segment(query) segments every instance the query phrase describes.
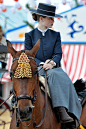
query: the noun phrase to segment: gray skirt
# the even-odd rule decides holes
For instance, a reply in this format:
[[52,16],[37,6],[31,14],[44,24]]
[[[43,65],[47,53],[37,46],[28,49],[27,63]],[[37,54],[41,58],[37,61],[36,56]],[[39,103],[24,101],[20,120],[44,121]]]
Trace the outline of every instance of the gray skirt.
[[[72,82],[68,76],[62,69],[61,67],[57,68],[54,68],[50,70],[47,70],[47,78],[49,89],[50,94],[52,102],[53,109],[55,107],[57,107],[62,106],[68,109],[68,112],[72,113],[79,119],[80,119],[81,111],[82,111],[82,107],[80,101],[79,102],[78,97],[76,91]],[[44,69],[41,69],[39,73],[39,75],[45,76],[45,72]],[[40,68],[41,67],[37,68],[40,69]]]

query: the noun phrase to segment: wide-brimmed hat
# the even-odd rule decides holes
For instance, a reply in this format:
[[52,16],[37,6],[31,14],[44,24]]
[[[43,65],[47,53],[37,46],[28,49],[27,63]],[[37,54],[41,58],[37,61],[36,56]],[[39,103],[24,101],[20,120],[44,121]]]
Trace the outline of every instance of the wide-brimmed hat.
[[53,5],[51,5],[43,3],[39,3],[37,10],[35,9],[29,9],[30,11],[36,14],[43,15],[44,16],[51,17],[62,18],[63,16],[56,14],[55,13],[56,7]]

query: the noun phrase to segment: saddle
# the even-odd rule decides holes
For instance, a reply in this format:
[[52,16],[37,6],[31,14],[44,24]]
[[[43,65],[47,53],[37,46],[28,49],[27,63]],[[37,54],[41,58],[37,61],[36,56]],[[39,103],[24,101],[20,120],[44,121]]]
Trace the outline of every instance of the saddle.
[[[45,93],[45,78],[43,76],[39,76],[39,85],[42,91],[43,90]],[[52,98],[50,96],[48,84],[47,82],[47,93],[50,98]]]

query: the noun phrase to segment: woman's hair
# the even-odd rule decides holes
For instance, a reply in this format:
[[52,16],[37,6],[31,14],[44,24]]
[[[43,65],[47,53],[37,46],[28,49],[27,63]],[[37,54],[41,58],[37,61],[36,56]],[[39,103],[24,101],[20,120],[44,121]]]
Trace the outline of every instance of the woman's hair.
[[40,15],[33,13],[32,16],[35,21],[39,21],[41,16],[44,18],[47,16]]

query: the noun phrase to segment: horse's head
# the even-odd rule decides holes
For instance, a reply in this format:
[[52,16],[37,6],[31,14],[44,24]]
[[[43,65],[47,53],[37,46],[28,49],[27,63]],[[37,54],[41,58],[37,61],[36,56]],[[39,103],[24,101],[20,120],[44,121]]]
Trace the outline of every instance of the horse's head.
[[40,46],[40,39],[39,39],[36,44],[31,50],[21,51],[17,51],[14,49],[9,41],[7,41],[7,47],[13,58],[13,62],[11,68],[11,72],[13,84],[14,94],[16,95],[14,95],[16,100],[18,109],[17,112],[21,120],[30,120],[32,115],[32,110],[34,106],[33,105],[35,96],[37,95],[33,93],[37,87],[37,74],[35,74],[37,70],[37,66],[35,60],[35,56]]

